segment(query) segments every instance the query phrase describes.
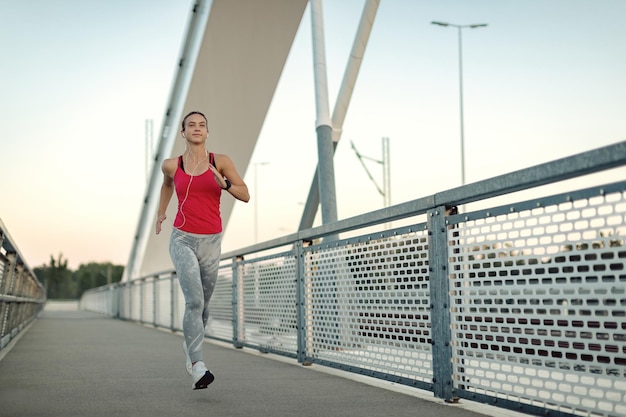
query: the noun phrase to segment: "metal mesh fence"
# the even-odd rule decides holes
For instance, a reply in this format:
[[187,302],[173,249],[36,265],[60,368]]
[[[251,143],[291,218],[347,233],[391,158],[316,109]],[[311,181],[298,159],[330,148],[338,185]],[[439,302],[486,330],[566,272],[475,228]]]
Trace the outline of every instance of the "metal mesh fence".
[[[302,363],[317,363],[433,391],[436,396],[450,401],[466,398],[536,415],[626,417],[626,222],[626,181],[455,215],[452,204],[474,202],[535,186],[587,171],[589,161],[602,160],[610,167],[618,147],[571,159],[581,168],[571,168],[567,160],[524,173],[536,179],[525,182],[516,174],[418,200],[377,213],[367,214],[336,226],[319,228],[233,253],[221,261],[218,280],[210,305],[210,317],[205,334],[210,337],[295,358]],[[179,331],[185,302],[174,277],[144,278],[120,285],[117,291],[102,292],[103,297],[116,297],[120,318],[150,321]],[[390,222],[416,223],[388,230]],[[169,307],[171,322],[163,311]],[[626,147],[620,157],[626,162]],[[98,299],[100,305],[115,305]],[[338,238],[342,234],[359,236]]]
[[626,416],[626,293],[625,248],[623,239],[626,234],[626,204],[624,192],[597,195],[575,199],[564,195],[551,203],[533,202],[513,208],[505,207],[473,214],[465,221],[460,215],[449,231],[451,281],[454,381],[456,389],[474,392],[574,414],[617,416]]
[[169,276],[154,281],[155,291],[156,296],[155,299],[155,325],[162,327],[172,327],[172,314],[173,310],[172,305],[172,300],[173,286],[176,285],[171,276]]
[[31,270],[25,265],[23,260],[17,251],[15,244],[7,234],[4,224],[0,220],[0,350],[7,346],[36,316],[42,309],[46,301],[46,290]]
[[387,232],[374,239],[364,236],[326,245],[316,245],[305,249],[306,258],[305,269],[305,318],[307,357],[312,360],[327,361],[348,368],[352,367],[418,381],[430,382],[432,378],[432,362],[429,308],[428,255],[428,235],[423,224],[415,227]]
[[137,289],[137,294],[139,298],[139,305],[141,306],[140,313],[140,321],[148,323],[155,323],[155,292],[156,278],[149,278],[140,283]]
[[[547,412],[561,416],[626,416],[626,247],[626,182],[597,188],[463,214],[445,215],[445,222],[427,222],[340,240],[323,241],[270,255],[222,260],[211,304],[206,336],[296,358],[304,363],[313,362],[435,391],[439,395],[448,395],[446,391],[437,391],[436,379],[452,378],[452,397],[487,401],[530,413]],[[137,280],[106,291],[92,292],[93,304],[104,310],[118,307],[120,317],[180,330],[185,303],[174,274],[162,277]],[[445,303],[443,313],[449,317],[449,334],[434,327],[433,297]],[[438,237],[428,228],[443,224],[443,244],[433,244]],[[443,206],[429,210],[430,218],[441,216]],[[434,265],[444,265],[445,275],[433,275]],[[444,281],[434,286],[434,276],[442,276]],[[435,354],[434,346],[451,346]]]
[[242,314],[239,331],[239,342],[257,346],[263,350],[281,352],[295,356],[297,352],[297,346],[296,261],[293,251],[282,253],[241,262],[238,268],[238,282],[239,308]]
[[232,284],[233,280],[232,273],[232,262],[228,260],[222,263],[218,272],[218,277],[210,304],[210,313],[206,331],[207,336],[226,341],[232,341],[233,337],[233,291]]

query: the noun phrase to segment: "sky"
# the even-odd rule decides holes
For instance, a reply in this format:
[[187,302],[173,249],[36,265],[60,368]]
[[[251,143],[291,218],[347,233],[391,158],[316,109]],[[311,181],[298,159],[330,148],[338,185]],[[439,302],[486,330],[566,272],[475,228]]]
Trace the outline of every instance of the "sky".
[[[626,2],[622,0],[381,0],[334,159],[338,214],[339,220],[382,208],[385,202],[349,144],[353,142],[362,156],[382,160],[382,137],[389,137],[392,205],[461,186],[458,29],[431,25],[432,20],[460,25],[486,23],[486,27],[462,30],[463,98],[466,183],[470,183],[626,140]],[[146,120],[151,120],[158,138],[191,6],[189,1],[161,0],[35,0],[27,2],[0,0],[0,218],[30,267],[42,266],[61,254],[72,270],[88,262],[127,264],[147,184]],[[317,147],[310,17],[307,7],[253,154],[250,168],[238,167],[253,194],[250,204],[236,203],[223,239],[224,252],[296,231],[317,162]],[[365,0],[323,1],[330,106],[332,112]],[[365,161],[377,185],[382,188],[382,166],[372,161]],[[623,168],[607,173],[601,180],[624,179],[626,172]]]

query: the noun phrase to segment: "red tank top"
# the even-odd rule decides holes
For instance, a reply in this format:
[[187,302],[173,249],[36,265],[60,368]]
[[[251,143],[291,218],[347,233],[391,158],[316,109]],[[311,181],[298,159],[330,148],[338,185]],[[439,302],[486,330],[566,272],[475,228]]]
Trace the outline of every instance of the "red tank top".
[[[179,164],[174,176],[174,183],[178,200],[178,208],[173,227],[190,233],[203,234],[216,234],[222,232],[222,224],[220,212],[220,206],[221,188],[215,180],[213,173],[209,170],[199,175],[191,176],[184,171],[182,163],[182,156],[179,156]],[[210,152],[210,162],[214,165],[214,155]]]

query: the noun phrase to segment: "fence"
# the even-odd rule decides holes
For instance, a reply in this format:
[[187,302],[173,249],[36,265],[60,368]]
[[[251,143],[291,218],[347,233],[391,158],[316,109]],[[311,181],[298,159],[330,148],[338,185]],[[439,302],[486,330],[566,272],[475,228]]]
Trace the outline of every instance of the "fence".
[[[206,330],[207,337],[294,358],[302,364],[316,363],[432,391],[436,397],[451,401],[468,399],[535,415],[624,417],[626,413],[626,280],[624,235],[626,231],[626,180],[547,195],[539,186],[555,183],[563,191],[567,180],[626,166],[626,141],[609,146],[297,233],[222,255],[218,283],[211,302],[211,318]],[[172,270],[118,284],[91,290],[81,300],[83,308],[117,317],[179,331],[184,304]],[[524,199],[513,193],[532,190],[539,195]],[[506,204],[491,204],[506,195]]]
[[8,232],[4,224],[0,221],[0,350],[6,347],[9,342],[31,322],[43,307],[45,302],[45,290],[32,271],[25,262]]

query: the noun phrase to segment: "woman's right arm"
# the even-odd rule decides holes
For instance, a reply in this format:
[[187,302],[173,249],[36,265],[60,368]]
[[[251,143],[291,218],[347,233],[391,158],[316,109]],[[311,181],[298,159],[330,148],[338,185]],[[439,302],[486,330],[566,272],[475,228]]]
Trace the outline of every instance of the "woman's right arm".
[[176,159],[165,159],[162,164],[162,171],[164,176],[161,188],[159,205],[156,223],[156,234],[160,234],[162,223],[166,218],[166,211],[174,190],[173,178],[176,168]]

